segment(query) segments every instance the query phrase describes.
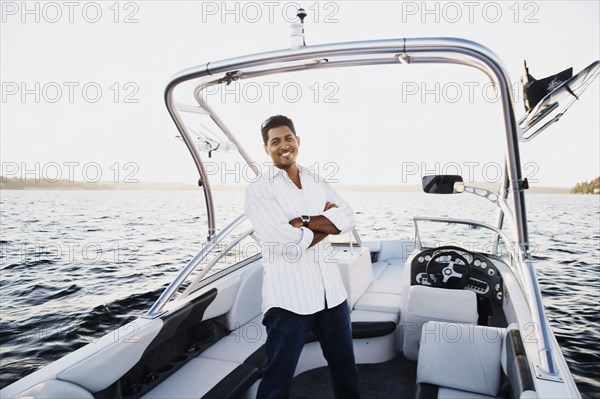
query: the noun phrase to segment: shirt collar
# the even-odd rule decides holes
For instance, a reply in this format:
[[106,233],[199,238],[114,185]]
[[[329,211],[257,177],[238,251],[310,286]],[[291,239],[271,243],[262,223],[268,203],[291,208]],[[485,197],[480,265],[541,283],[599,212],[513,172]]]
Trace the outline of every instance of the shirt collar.
[[[274,177],[282,174],[285,170],[278,168],[272,162],[267,164],[267,168],[266,172],[268,173],[268,176],[272,176]],[[311,174],[310,170],[307,168],[299,164],[296,164],[300,173],[300,175],[305,175]]]
[[[292,184],[292,182],[288,175],[284,171],[283,169],[277,168],[273,163],[265,164],[266,169],[263,175],[267,176],[270,181],[274,181],[276,179],[282,179]],[[299,164],[296,164],[299,170],[300,175],[301,179],[307,179],[317,181],[318,178],[313,171]]]

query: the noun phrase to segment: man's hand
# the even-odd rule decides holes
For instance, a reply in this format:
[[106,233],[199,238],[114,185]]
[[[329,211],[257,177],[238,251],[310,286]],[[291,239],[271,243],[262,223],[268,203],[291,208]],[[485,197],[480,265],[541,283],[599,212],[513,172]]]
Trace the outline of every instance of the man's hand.
[[289,221],[289,223],[292,227],[299,228],[303,226],[303,225],[302,221],[300,217],[298,217]]
[[326,211],[332,208],[337,208],[337,205],[333,203],[327,202],[326,203],[324,209],[324,211]]
[[[292,227],[299,228],[303,226],[300,216],[289,221],[289,223]],[[325,206],[323,211],[326,211],[332,208],[337,208],[336,204],[330,202],[326,202]]]
[[[313,239],[310,245],[309,244],[309,248],[312,247],[324,239],[330,234],[321,232],[315,231],[313,231],[314,235]],[[303,224],[300,217],[293,219],[289,221],[289,223],[292,227],[299,228],[303,226]],[[332,204],[328,203],[327,202],[326,209],[328,209],[332,206],[327,206]]]
[[[339,231],[328,218],[322,215],[311,216],[310,229],[315,233],[324,233],[325,237],[330,234],[334,234],[335,235],[340,233],[340,229]],[[289,223],[292,227],[299,228],[303,227],[303,225],[300,216],[289,221]],[[326,211],[333,208],[337,208],[336,204],[330,202],[326,202],[324,209]],[[319,241],[324,238],[323,236]]]

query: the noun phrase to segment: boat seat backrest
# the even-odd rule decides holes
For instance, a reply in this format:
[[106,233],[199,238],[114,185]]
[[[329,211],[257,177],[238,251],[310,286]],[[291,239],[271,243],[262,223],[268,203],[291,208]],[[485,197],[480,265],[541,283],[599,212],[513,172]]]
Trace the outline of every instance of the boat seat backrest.
[[368,248],[371,254],[372,253],[379,253],[381,249],[381,241],[377,240],[372,241],[367,240],[363,241],[362,240],[362,245]]
[[50,398],[73,399],[93,399],[94,397],[91,393],[80,386],[69,382],[57,380],[48,380],[40,383],[15,397],[15,399],[45,399]]
[[471,324],[477,324],[478,315],[476,294],[472,291],[447,289],[416,285],[410,288],[407,302],[406,311],[403,317],[402,328],[398,330],[403,334],[402,340],[404,356],[411,360],[417,360],[421,335],[422,325],[430,320]]
[[343,283],[347,293],[349,309],[353,309],[356,303],[363,295],[367,290],[373,279],[373,272],[369,250],[366,246],[361,248],[354,248],[352,256],[340,256],[337,263]]
[[404,264],[408,256],[415,248],[415,244],[413,240],[383,240],[380,244],[380,249],[379,254],[377,258],[378,261],[386,261],[389,263],[393,263]]
[[423,325],[417,368],[417,384],[430,384],[448,389],[462,391],[495,397],[500,391],[502,370],[501,363],[501,353],[506,329],[501,328],[454,323],[431,321]]
[[231,308],[226,316],[227,327],[231,332],[244,325],[262,312],[262,293],[263,271],[262,263],[259,261],[252,265],[241,275],[240,284]]
[[516,324],[503,328],[431,321],[423,325],[418,359],[416,399],[453,398],[498,397],[516,399],[536,399],[537,395],[531,371],[519,330]]

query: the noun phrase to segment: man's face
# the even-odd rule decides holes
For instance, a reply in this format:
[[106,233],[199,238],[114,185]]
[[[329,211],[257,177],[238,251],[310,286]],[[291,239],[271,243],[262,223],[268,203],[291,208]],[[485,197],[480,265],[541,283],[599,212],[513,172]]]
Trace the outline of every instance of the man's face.
[[288,126],[283,125],[269,130],[267,143],[264,145],[265,151],[271,158],[275,166],[281,169],[284,169],[292,165],[296,162],[296,159],[300,142],[300,138],[295,136]]

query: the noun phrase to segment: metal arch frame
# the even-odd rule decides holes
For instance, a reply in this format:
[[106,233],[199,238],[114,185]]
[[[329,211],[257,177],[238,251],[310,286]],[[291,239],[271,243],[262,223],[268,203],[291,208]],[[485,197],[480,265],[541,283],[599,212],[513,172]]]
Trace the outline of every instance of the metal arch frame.
[[[234,137],[224,124],[203,101],[198,101],[201,87],[241,79],[280,73],[321,68],[401,63],[447,63],[471,66],[485,73],[499,88],[505,128],[505,175],[500,193],[503,198],[510,200],[514,211],[515,241],[522,250],[520,255],[528,271],[523,271],[528,296],[532,302],[531,316],[540,327],[538,339],[541,367],[547,379],[557,379],[558,372],[552,352],[551,335],[545,315],[540,292],[529,250],[528,233],[518,140],[518,127],[514,112],[509,77],[499,59],[492,51],[477,43],[459,38],[404,38],[327,44],[280,50],[250,55],[213,62],[183,70],[172,78],[165,89],[165,100],[167,108],[193,158],[199,172],[205,196],[208,221],[208,239],[212,240],[216,231],[213,199],[211,187],[199,153],[185,124],[174,98],[174,91],[180,83],[202,78],[195,93],[201,112],[210,116],[230,140],[238,144]],[[238,145],[241,154],[249,165],[256,165]],[[499,229],[506,215],[499,211],[497,221]]]

